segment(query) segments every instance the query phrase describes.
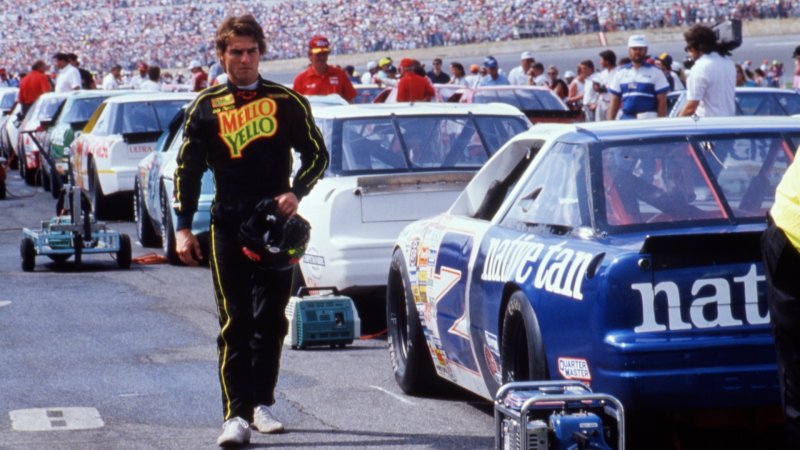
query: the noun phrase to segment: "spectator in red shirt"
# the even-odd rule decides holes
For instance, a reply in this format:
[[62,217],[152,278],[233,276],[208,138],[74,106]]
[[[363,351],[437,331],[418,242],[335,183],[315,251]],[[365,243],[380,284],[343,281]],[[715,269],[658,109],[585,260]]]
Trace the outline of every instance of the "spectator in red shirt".
[[415,72],[419,63],[413,59],[405,58],[400,62],[401,77],[397,87],[397,102],[403,102],[430,101],[435,95],[435,91],[431,83],[428,78]]
[[357,94],[346,72],[336,67],[328,65],[328,56],[330,52],[330,47],[328,39],[322,36],[314,36],[310,41],[308,55],[311,65],[297,76],[294,81],[293,89],[303,95],[321,95],[338,94],[350,103]]
[[32,66],[30,71],[21,81],[18,95],[18,99],[22,106],[23,113],[26,113],[30,107],[43,93],[50,92],[52,88],[49,79],[45,73],[48,67],[43,60],[37,60]]

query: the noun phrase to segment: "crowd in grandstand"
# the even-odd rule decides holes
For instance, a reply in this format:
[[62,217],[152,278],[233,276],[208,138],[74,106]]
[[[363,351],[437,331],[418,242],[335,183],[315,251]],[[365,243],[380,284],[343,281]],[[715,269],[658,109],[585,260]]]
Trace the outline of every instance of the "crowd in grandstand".
[[268,38],[267,60],[304,57],[306,38],[314,34],[330,35],[333,54],[345,54],[408,49],[609,30],[630,30],[713,22],[729,17],[748,19],[800,16],[800,0],[761,1],[749,0],[667,0],[621,2],[609,0],[515,0],[504,2],[481,0],[449,0],[436,2],[423,0],[342,0],[327,2],[316,0],[282,1],[242,0],[227,2],[213,1],[202,3],[184,0],[30,0],[15,10],[0,12],[0,29],[4,30],[0,43],[0,64],[15,71],[27,71],[32,61],[47,58],[57,51],[78,49],[84,66],[106,72],[114,63],[131,70],[140,59],[162,67],[184,67],[189,60],[198,59],[207,63],[214,59],[213,37],[216,27],[226,15],[250,12],[263,24]]

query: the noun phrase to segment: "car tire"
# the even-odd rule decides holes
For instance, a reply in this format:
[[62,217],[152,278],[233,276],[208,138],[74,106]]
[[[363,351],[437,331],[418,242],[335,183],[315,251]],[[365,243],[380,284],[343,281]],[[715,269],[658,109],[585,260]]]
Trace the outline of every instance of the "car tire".
[[36,254],[35,247],[33,240],[29,237],[24,237],[21,242],[20,247],[21,262],[21,266],[22,270],[26,272],[30,272],[34,270],[35,264],[35,258]]
[[7,194],[6,193],[6,183],[5,179],[0,179],[0,200],[2,200],[6,199]]
[[68,260],[71,255],[69,254],[47,254],[48,258],[57,263],[60,263],[65,261]]
[[502,364],[502,377],[503,383],[518,381],[542,380],[547,379],[547,371],[545,355],[540,329],[536,315],[526,295],[521,291],[516,291],[509,299],[503,317],[500,349]]
[[403,254],[400,250],[395,250],[392,259],[387,288],[387,304],[386,313],[388,332],[388,347],[396,381],[403,392],[409,395],[421,395],[433,393],[445,382],[437,375],[425,340],[414,300]]
[[116,254],[116,258],[118,267],[124,269],[128,269],[131,267],[132,257],[132,247],[130,238],[127,234],[121,233],[119,236],[119,249]]
[[150,248],[156,248],[161,246],[161,239],[156,232],[151,218],[143,203],[143,195],[138,178],[135,180],[134,193],[134,218],[136,225],[137,233],[137,237],[142,246]]
[[50,187],[51,196],[55,199],[59,198],[62,186],[61,180],[60,179],[60,175],[52,169],[49,173]]
[[90,160],[88,172],[89,184],[89,194],[92,204],[93,210],[97,219],[104,219],[108,218],[108,200],[102,192],[102,186],[100,185],[99,176],[93,160]]
[[51,171],[47,171],[44,164],[40,164],[39,172],[40,176],[40,181],[42,186],[45,191],[50,192],[51,190]]
[[162,247],[168,263],[172,265],[183,265],[183,264],[177,254],[175,242],[175,232],[171,213],[168,206],[168,202],[163,193],[164,191],[162,186],[161,204],[162,214]]

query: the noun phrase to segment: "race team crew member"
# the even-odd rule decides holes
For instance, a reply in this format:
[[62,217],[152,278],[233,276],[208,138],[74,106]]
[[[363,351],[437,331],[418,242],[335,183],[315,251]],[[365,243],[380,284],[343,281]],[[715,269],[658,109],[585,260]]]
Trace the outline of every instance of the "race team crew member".
[[37,60],[32,66],[30,72],[21,79],[18,95],[18,100],[21,104],[23,114],[25,114],[35,101],[44,93],[51,91],[51,85],[49,79],[45,73],[47,66],[45,62],[41,60]]
[[[224,422],[217,444],[222,446],[239,445],[250,442],[250,424],[263,433],[282,432],[283,426],[268,408],[275,403],[274,391],[278,376],[282,343],[289,327],[284,312],[289,299],[292,271],[274,271],[258,266],[245,255],[238,237],[241,224],[251,216],[257,203],[264,199],[275,199],[278,214],[288,219],[296,213],[299,202],[322,176],[328,164],[328,154],[322,137],[312,118],[307,100],[286,86],[260,78],[257,64],[267,48],[263,30],[252,15],[225,18],[215,37],[217,53],[228,75],[228,82],[205,89],[189,106],[184,123],[184,137],[175,174],[176,250],[184,264],[196,266],[202,255],[198,240],[191,232],[192,219],[197,207],[203,173],[210,168],[214,175],[216,193],[211,211],[210,263],[221,330],[217,339]],[[302,163],[290,186],[292,149],[300,153]]]
[[687,101],[679,116],[691,116],[695,114],[701,117],[711,117],[732,116],[736,115],[735,91],[736,85],[736,68],[734,63],[727,57],[730,53],[719,47],[717,43],[716,35],[711,28],[696,24],[683,35],[687,43],[686,50],[690,57],[695,61],[687,79],[686,94]]
[[400,63],[401,77],[397,87],[397,102],[431,101],[435,94],[433,86],[427,77],[419,75],[415,71],[418,65],[417,61],[407,58],[403,58]]
[[615,120],[621,107],[622,115],[618,118],[626,119],[665,117],[667,113],[666,106],[666,94],[669,89],[669,85],[662,71],[653,65],[646,63],[647,49],[647,42],[644,35],[631,35],[628,42],[628,49],[631,63],[618,68],[617,74],[608,86],[608,91],[613,95],[608,111],[608,120]]
[[797,273],[800,262],[800,163],[796,158],[787,169],[776,189],[775,198],[768,220],[768,226],[761,238],[761,247],[767,285],[767,295],[772,329],[777,351],[778,374],[787,442],[787,449],[800,449],[800,356],[800,283]]
[[67,92],[81,89],[82,82],[79,70],[69,63],[69,56],[64,53],[58,53],[53,56],[53,62],[58,72],[56,79],[54,92]]
[[321,95],[338,94],[350,103],[357,94],[346,72],[336,67],[328,65],[328,58],[330,51],[330,45],[328,39],[322,36],[314,36],[310,41],[308,55],[311,65],[294,79],[293,89],[299,93],[306,95]]

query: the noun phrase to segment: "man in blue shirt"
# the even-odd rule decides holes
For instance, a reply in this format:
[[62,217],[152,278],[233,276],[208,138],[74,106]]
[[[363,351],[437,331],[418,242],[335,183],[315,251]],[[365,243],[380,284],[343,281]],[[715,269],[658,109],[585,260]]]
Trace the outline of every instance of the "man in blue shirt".
[[511,85],[505,75],[499,72],[499,65],[496,59],[492,55],[485,58],[483,65],[484,65],[488,72],[479,82],[478,86],[490,86]]
[[[650,64],[646,63],[647,51],[647,42],[644,35],[631,35],[628,42],[628,49],[631,63],[619,68],[617,73],[612,82],[608,84],[608,91],[613,95],[608,112],[608,120],[665,117],[667,113],[666,108],[666,94],[669,90],[669,84],[661,70]],[[617,113],[621,108],[622,114],[617,118]]]

